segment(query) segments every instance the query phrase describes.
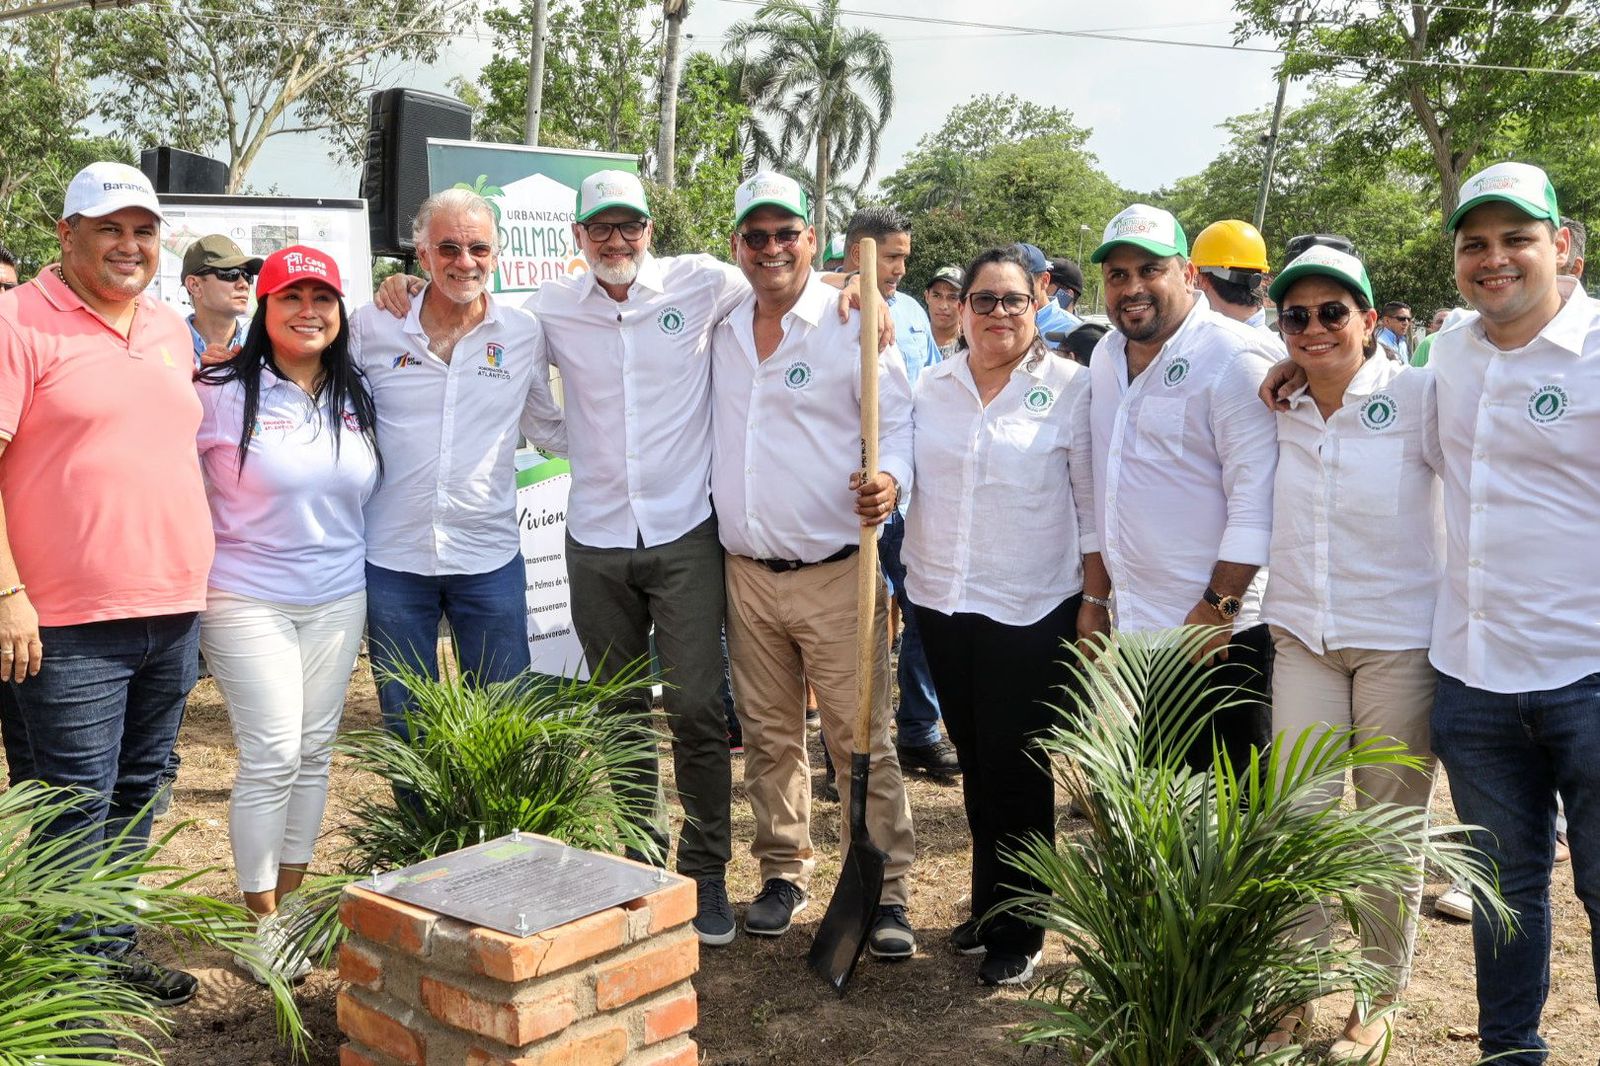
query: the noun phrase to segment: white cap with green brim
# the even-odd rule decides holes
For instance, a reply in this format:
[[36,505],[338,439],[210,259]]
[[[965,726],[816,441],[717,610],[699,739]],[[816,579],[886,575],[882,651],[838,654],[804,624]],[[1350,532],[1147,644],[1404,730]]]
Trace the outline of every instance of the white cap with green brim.
[[1503,162],[1489,167],[1468,179],[1461,187],[1458,199],[1458,206],[1449,218],[1446,230],[1454,232],[1467,212],[1486,202],[1499,201],[1507,203],[1534,218],[1547,221],[1559,228],[1562,224],[1554,188],[1545,172],[1537,166],[1515,162]]
[[1277,303],[1295,282],[1305,277],[1315,275],[1327,276],[1352,288],[1364,296],[1369,306],[1374,303],[1372,287],[1363,263],[1353,255],[1325,246],[1313,246],[1288,264],[1273,281],[1269,289],[1269,297]]
[[597,213],[610,208],[624,208],[637,212],[642,218],[651,218],[642,183],[636,174],[618,170],[603,170],[593,173],[582,181],[580,188],[576,222],[584,222]]
[[826,252],[825,259],[844,259],[846,252],[846,235],[842,233],[835,233],[830,237]]
[[1090,258],[1091,263],[1101,263],[1117,245],[1134,245],[1159,256],[1188,255],[1189,248],[1186,235],[1171,212],[1137,202],[1116,215],[1105,228],[1101,244],[1094,251]]
[[762,206],[776,206],[804,220],[809,217],[807,199],[798,182],[788,176],[773,172],[759,172],[740,184],[736,191],[735,202],[736,210],[735,225],[739,224],[753,210]]

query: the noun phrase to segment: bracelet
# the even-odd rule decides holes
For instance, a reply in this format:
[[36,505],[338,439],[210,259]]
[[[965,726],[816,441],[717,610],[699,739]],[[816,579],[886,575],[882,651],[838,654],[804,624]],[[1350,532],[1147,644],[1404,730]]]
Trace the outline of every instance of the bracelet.
[[1102,598],[1083,592],[1082,597],[1083,601],[1102,608],[1109,609],[1112,601],[1108,598]]
[[25,584],[19,583],[6,588],[0,589],[0,599],[8,598],[27,589]]

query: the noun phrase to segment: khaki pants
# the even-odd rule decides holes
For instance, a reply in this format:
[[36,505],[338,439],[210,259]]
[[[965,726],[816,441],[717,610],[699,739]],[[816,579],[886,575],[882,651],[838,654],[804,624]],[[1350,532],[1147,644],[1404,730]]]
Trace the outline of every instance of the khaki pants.
[[[760,862],[762,879],[782,878],[806,889],[816,863],[810,833],[811,792],[804,719],[806,682],[815,690],[825,740],[835,765],[841,801],[841,852],[848,848],[851,758],[856,700],[856,583],[860,554],[848,559],[779,574],[749,559],[729,554],[726,565],[727,631],[733,685],[745,743],[745,784],[757,825],[751,851]],[[889,729],[890,711],[886,597],[880,580],[874,624],[874,711],[866,818],[872,842],[887,854],[883,903],[904,905],[909,901],[905,877],[915,853],[910,810]]]
[[[1357,807],[1388,803],[1427,808],[1431,800],[1437,765],[1430,748],[1429,724],[1437,680],[1426,649],[1392,651],[1343,648],[1317,654],[1284,629],[1272,626],[1275,650],[1272,711],[1274,736],[1286,733],[1292,738],[1308,728],[1354,727],[1365,737],[1393,738],[1426,763],[1423,772],[1399,772],[1381,767],[1354,772]],[[1422,887],[1421,880],[1403,897],[1371,900],[1373,907],[1386,917],[1362,928],[1362,946],[1368,959],[1390,968],[1393,993],[1403,991],[1409,980]],[[1327,944],[1331,936],[1326,908],[1312,907],[1302,919],[1301,934]],[[1324,798],[1327,806],[1341,801],[1343,782]]]

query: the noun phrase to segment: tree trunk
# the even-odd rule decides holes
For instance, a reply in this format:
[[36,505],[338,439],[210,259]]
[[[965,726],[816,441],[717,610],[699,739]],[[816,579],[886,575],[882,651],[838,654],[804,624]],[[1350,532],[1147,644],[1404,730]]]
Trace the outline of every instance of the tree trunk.
[[680,73],[679,66],[683,22],[688,6],[681,0],[664,0],[664,14],[666,26],[662,73],[659,87],[657,161],[656,182],[668,188],[675,187],[676,120]]
[[547,22],[547,0],[535,0],[529,62],[528,89],[525,108],[524,138],[527,145],[538,146],[542,113],[542,93],[545,59]]
[[828,228],[828,201],[831,159],[829,133],[824,129],[818,133],[814,181],[815,201],[813,205],[814,223],[817,236],[817,246],[815,251],[814,266],[820,268],[825,256],[829,237]]

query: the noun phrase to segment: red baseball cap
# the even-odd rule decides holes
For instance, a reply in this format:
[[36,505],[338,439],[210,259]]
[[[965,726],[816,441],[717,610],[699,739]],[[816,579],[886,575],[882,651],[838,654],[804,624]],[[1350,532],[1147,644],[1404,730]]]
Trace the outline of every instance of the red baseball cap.
[[342,297],[343,293],[339,271],[333,259],[319,250],[303,245],[293,245],[274,252],[264,260],[256,280],[256,296],[258,300],[297,282],[311,280],[327,285]]

